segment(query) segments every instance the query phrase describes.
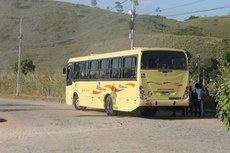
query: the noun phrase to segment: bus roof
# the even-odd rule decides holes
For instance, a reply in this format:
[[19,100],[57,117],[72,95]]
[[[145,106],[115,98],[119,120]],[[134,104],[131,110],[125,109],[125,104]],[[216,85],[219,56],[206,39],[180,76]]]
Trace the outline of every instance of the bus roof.
[[143,48],[134,48],[134,50],[128,50],[112,52],[105,53],[99,54],[93,54],[86,56],[82,56],[71,58],[69,59],[68,63],[73,62],[80,61],[95,60],[100,59],[104,59],[114,57],[121,57],[131,55],[129,56],[136,55],[137,55],[144,51],[174,51],[185,52],[185,51],[181,49],[169,48],[145,48],[141,47]]

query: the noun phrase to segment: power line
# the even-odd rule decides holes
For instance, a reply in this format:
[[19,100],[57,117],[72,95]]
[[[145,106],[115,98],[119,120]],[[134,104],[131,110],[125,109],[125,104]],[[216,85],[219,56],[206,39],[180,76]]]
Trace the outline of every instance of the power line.
[[188,3],[187,3],[180,5],[168,8],[163,9],[160,11],[164,11],[173,9],[177,8],[191,5],[195,4],[206,1],[207,0],[199,0],[194,2]]
[[164,15],[167,17],[171,17],[184,15],[191,14],[199,13],[212,11],[216,10],[227,9],[225,8],[230,8],[230,5],[226,6],[220,7],[209,9],[202,10],[187,12],[181,13],[169,15]]
[[[161,10],[161,12],[168,10],[170,10],[181,7],[192,5],[205,1],[207,0],[197,0],[199,1],[189,2],[191,3],[186,3],[179,5],[167,8]],[[150,14],[157,11],[154,11],[156,10],[152,11],[144,14]]]

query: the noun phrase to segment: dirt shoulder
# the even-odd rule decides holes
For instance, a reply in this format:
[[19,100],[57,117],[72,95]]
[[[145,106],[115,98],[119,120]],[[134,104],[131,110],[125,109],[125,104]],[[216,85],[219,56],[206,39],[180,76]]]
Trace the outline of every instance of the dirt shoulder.
[[112,117],[107,116],[103,110],[88,109],[85,111],[76,111],[73,106],[69,106],[61,103],[56,103],[43,101],[8,99],[0,98],[0,118],[4,119],[7,121],[0,123],[0,152],[9,153],[15,152],[20,153],[30,152],[37,153],[48,153],[52,152],[61,153],[65,152],[70,153],[76,152],[81,153],[86,153],[90,152],[95,153],[140,153],[138,152],[147,153],[153,152],[160,153],[174,153],[178,152],[189,153],[202,153],[206,152],[213,153],[228,153],[230,149],[230,135],[222,125],[213,115],[205,118],[184,117],[179,114],[173,118],[168,115],[172,112],[164,111],[158,112],[155,117],[141,117],[134,113],[122,113],[118,116]]

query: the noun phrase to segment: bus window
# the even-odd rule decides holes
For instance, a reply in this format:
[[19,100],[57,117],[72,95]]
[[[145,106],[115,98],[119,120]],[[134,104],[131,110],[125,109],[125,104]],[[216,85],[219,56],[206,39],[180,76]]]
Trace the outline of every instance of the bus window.
[[80,67],[80,79],[88,79],[88,69],[89,65],[88,67],[88,62],[81,62]]
[[169,51],[155,51],[153,52],[149,51],[145,51],[144,53],[143,51],[141,62],[142,63],[141,66],[142,69],[169,69],[173,70],[176,69],[187,70],[186,56],[185,55],[183,52]]
[[100,79],[109,79],[109,71],[110,73],[109,66],[109,59],[103,59],[105,60],[101,60],[100,63]]
[[136,78],[136,57],[126,57],[124,58],[123,59],[123,78],[128,79],[132,78]]
[[78,63],[74,63],[74,70],[73,79],[75,80],[79,80],[80,76],[80,64]]
[[132,57],[132,66],[131,64],[132,73],[131,78],[136,78],[136,75],[137,71],[136,73],[137,69],[137,57]]
[[66,81],[67,86],[70,85],[72,85],[73,74],[73,70],[72,67],[73,67],[72,63],[71,63],[67,65],[67,78],[66,76],[67,83]]
[[92,79],[98,79],[98,61],[91,61],[90,63],[90,67],[89,78]]
[[117,79],[121,78],[121,58],[115,58],[111,60],[111,78]]

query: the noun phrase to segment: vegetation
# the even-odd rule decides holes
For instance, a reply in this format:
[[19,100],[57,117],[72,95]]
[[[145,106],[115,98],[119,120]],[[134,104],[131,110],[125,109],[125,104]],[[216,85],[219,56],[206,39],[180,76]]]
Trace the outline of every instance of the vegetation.
[[116,1],[115,4],[116,4],[115,8],[117,9],[117,12],[121,13],[125,10],[123,10],[123,7],[121,3],[122,2]]
[[188,27],[176,29],[176,32],[175,30],[174,34],[179,35],[190,35],[199,36],[203,36],[204,34],[203,33],[203,29],[198,27],[190,26]]
[[[56,71],[55,73],[46,72],[40,73],[37,72],[33,73],[29,73],[26,75],[22,75],[20,79],[20,83],[21,95],[35,96],[44,97],[50,96],[53,97],[58,97],[61,99],[63,99],[65,95],[65,78],[60,71]],[[16,74],[12,73],[7,73],[9,74],[1,74],[0,77],[0,88],[1,94],[15,94],[16,92],[16,82],[17,78]]]
[[[25,75],[27,75],[28,72],[34,72],[35,70],[35,65],[34,65],[32,60],[28,59],[24,59],[26,60],[22,60],[21,62],[20,69],[21,67],[21,72]],[[16,74],[18,70],[18,62],[16,62],[13,68],[13,70]]]
[[217,96],[216,94],[217,100],[216,98],[218,105],[218,119],[225,125],[228,130],[230,130],[230,50],[228,50],[223,53],[220,59],[220,70],[221,74],[220,79],[221,77],[219,84],[218,83]]
[[[130,15],[123,13],[118,13],[100,9],[96,7],[88,7],[83,5],[66,3],[52,0],[0,0],[0,39],[1,43],[0,50],[0,92],[14,94],[16,89],[15,74],[10,73],[17,59],[19,22],[19,18],[23,15],[23,59],[31,59],[36,67],[36,72],[27,74],[21,78],[22,94],[38,95],[43,96],[64,96],[64,76],[61,75],[61,71],[70,57],[88,55],[92,53],[100,53],[128,49],[130,48],[130,40],[128,39]],[[208,81],[218,79],[217,75],[220,73],[217,67],[217,61],[223,50],[229,49],[230,31],[230,16],[201,18],[203,17],[190,19],[183,22],[173,20],[160,16],[136,15],[135,37],[135,47],[165,47],[180,48],[188,50],[191,55],[190,65],[191,79],[197,81],[198,67],[198,63],[200,67],[200,75],[204,67],[206,74],[204,79]],[[137,6],[139,1],[133,0]],[[199,53],[201,59],[197,59]],[[158,13],[161,11],[159,7]],[[220,24],[222,28],[218,28]]]
[[199,16],[191,16],[186,20],[190,20],[199,18]]

